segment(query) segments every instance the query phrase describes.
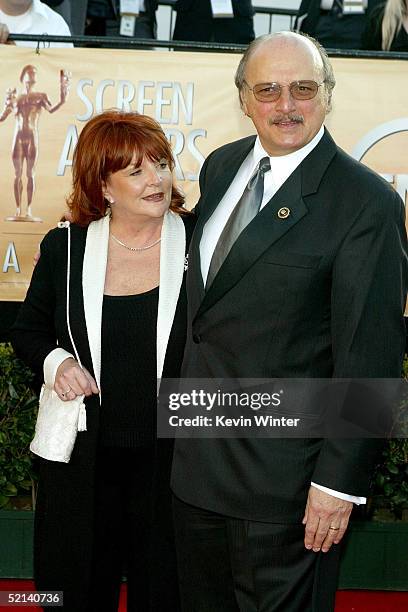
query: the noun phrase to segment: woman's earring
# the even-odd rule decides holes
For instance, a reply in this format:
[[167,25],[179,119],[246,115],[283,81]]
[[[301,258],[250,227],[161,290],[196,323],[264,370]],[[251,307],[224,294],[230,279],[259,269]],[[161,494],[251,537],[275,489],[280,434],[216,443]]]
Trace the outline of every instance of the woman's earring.
[[113,198],[110,197],[112,196],[110,196],[106,194],[105,193],[105,197],[109,203],[110,204],[114,204],[114,202]]

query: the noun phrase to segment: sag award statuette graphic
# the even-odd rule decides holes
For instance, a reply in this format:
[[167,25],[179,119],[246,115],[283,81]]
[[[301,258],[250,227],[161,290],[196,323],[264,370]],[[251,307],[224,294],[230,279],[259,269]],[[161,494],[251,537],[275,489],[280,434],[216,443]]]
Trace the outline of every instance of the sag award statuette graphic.
[[[23,67],[19,80],[22,84],[22,92],[18,96],[16,88],[7,88],[4,108],[0,115],[0,122],[5,121],[9,115],[15,115],[15,128],[12,146],[12,160],[15,172],[14,187],[14,195],[16,207],[16,214],[5,219],[6,221],[29,222],[42,222],[41,218],[32,216],[32,202],[35,189],[35,168],[38,155],[39,140],[38,125],[42,109],[52,113],[58,110],[65,102],[69,93],[70,74],[64,70],[60,70],[60,101],[53,106],[50,101],[47,94],[35,91],[37,68],[31,64]],[[27,201],[26,214],[23,214],[23,177],[24,163],[27,180],[26,190],[27,194]]]

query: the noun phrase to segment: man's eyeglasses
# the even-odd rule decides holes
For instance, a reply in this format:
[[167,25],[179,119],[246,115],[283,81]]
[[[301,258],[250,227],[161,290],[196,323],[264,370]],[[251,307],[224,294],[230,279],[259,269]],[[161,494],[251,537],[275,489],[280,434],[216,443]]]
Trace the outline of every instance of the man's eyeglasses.
[[305,80],[295,81],[287,85],[282,85],[276,82],[266,83],[260,83],[250,87],[248,83],[244,80],[244,82],[253,93],[255,98],[259,101],[264,102],[274,102],[278,100],[281,95],[283,87],[288,87],[292,97],[297,100],[309,100],[314,98],[317,94],[319,87],[324,84],[325,80],[320,84],[312,80]]

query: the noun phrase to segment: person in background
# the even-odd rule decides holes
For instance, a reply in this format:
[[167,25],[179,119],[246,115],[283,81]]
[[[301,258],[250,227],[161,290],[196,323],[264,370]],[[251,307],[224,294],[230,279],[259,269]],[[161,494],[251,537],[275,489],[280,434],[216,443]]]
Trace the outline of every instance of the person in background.
[[[61,16],[39,0],[0,0],[0,44],[14,44],[12,41],[8,41],[9,34],[45,34],[67,36],[72,36],[67,24]],[[17,46],[31,47],[37,47],[37,41],[16,41]],[[72,43],[49,43],[51,47],[73,47]]]
[[361,39],[367,20],[368,16],[373,9],[381,0],[302,0],[298,12],[294,29],[299,32],[305,33],[317,39],[325,48],[348,49],[361,49],[362,43]]
[[362,48],[366,50],[378,50],[398,52],[408,52],[408,4],[407,0],[387,0],[387,2],[376,7],[370,15],[362,40]]
[[[85,34],[100,36],[119,36],[121,28],[120,0],[87,0],[86,19],[84,26]],[[139,14],[135,21],[133,36],[140,38],[156,38],[156,33],[157,27],[155,14],[158,6],[157,0],[141,0]]]
[[244,44],[250,43],[255,38],[253,20],[254,11],[251,0],[232,0],[233,15],[229,17],[214,17],[211,0],[177,0],[175,7],[177,14],[173,36],[173,40],[192,41],[205,41]]
[[73,189],[68,201],[71,216],[70,319],[72,335],[83,369],[75,359],[66,316],[67,227],[52,229],[41,242],[41,252],[29,289],[11,334],[16,353],[36,372],[53,372],[55,393],[65,402],[85,393],[87,430],[78,433],[69,464],[39,459],[39,482],[35,521],[34,568],[37,589],[64,591],[64,612],[116,612],[124,560],[126,565],[129,611],[158,612],[179,611],[177,579],[172,533],[169,483],[172,445],[156,438],[156,408],[157,380],[164,376],[178,378],[186,336],[185,257],[195,218],[183,208],[183,198],[173,182],[174,163],[168,142],[159,124],[148,116],[108,110],[87,122],[80,135],[73,159]]

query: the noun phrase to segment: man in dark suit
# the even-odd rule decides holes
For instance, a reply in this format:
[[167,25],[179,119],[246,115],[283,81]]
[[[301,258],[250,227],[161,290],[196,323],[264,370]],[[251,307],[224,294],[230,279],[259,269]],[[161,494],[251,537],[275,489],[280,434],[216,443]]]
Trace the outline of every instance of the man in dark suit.
[[316,38],[325,48],[354,49],[362,49],[361,37],[367,23],[367,17],[374,7],[384,0],[302,0],[298,12],[295,24],[295,30],[303,32]]
[[[405,338],[403,314],[407,285],[405,217],[403,203],[395,191],[380,177],[338,148],[323,125],[335,82],[329,59],[320,45],[299,34],[286,32],[260,37],[249,46],[237,70],[236,81],[243,110],[253,123],[258,134],[221,147],[207,158],[200,175],[201,196],[197,207],[198,221],[190,249],[188,281],[189,311],[187,342],[182,372],[184,378],[383,378],[400,376]],[[185,612],[327,612],[333,610],[341,540],[346,530],[353,503],[364,503],[379,448],[378,440],[302,438],[296,439],[176,439],[172,482],[181,592]],[[238,215],[250,182],[253,192],[261,174],[264,182],[260,195],[260,209],[228,248],[225,260],[215,264]]]
[[[120,4],[119,0],[88,0],[85,3],[81,0],[78,4],[76,11],[77,13],[74,25],[76,33],[83,33],[85,27],[85,33],[89,35],[96,35],[119,36],[121,19],[120,12]],[[158,0],[144,0],[141,6],[139,14],[135,22],[135,26],[133,35],[138,38],[155,38],[157,29],[156,18],[156,10],[158,6]],[[80,30],[82,26],[82,32]]]
[[255,38],[253,20],[254,11],[251,0],[232,0],[233,17],[214,17],[210,0],[177,0],[175,7],[177,12],[175,28],[173,36],[173,40],[198,41],[208,41],[247,44]]

